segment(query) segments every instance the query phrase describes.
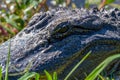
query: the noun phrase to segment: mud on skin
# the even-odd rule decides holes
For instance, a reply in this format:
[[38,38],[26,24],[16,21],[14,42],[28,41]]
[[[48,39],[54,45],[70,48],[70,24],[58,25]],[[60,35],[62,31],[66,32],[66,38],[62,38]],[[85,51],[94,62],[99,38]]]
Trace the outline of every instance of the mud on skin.
[[[29,23],[26,28],[25,28],[14,37],[11,40],[11,56],[9,70],[9,74],[12,74],[21,72],[31,63],[30,71],[34,71],[43,74],[43,70],[45,69],[49,72],[51,72],[56,71],[60,80],[64,80],[63,79],[70,71],[75,65],[78,62],[85,56],[87,52],[92,51],[92,53],[73,74],[70,79],[72,79],[76,77],[82,80],[85,76],[84,73],[85,71],[87,75],[88,74],[101,62],[108,57],[114,54],[120,53],[120,10],[115,8],[114,9],[106,10],[101,10],[93,9],[87,10],[82,8],[80,9],[74,9],[74,10],[66,8],[56,8],[58,9],[53,9],[49,11],[45,12],[36,13],[31,19]],[[5,62],[6,64],[8,50],[9,40],[1,45],[0,46],[0,66],[1,64],[3,71],[3,75],[5,72]],[[120,63],[119,59],[115,61],[113,66],[112,64],[105,70],[109,72],[108,74],[109,76],[110,71],[119,61]],[[117,74],[120,70],[120,65],[118,65],[113,73],[117,76]],[[11,76],[10,79],[11,80],[15,79],[16,76]],[[21,75],[16,75],[19,76]]]

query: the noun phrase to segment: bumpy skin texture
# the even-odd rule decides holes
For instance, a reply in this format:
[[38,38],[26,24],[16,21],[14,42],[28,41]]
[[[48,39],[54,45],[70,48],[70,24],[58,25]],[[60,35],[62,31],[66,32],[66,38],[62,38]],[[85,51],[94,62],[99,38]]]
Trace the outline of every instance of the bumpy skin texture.
[[[78,62],[85,56],[87,52],[92,51],[92,53],[81,65],[74,73],[72,77],[69,79],[73,79],[75,77],[81,78],[85,78],[85,77],[84,73],[88,74],[102,61],[106,58],[114,54],[120,53],[120,10],[116,9],[112,9],[107,11],[106,10],[102,10],[98,11],[97,9],[85,10],[87,9],[73,9],[59,8],[57,9],[53,9],[44,13],[38,13],[34,15],[25,29],[24,29],[13,38],[11,40],[11,57],[10,61],[9,74],[21,72],[23,72],[26,67],[31,64],[32,64],[30,67],[30,71],[34,71],[38,72],[42,74],[44,69],[45,69],[49,72],[53,72],[54,71],[58,72],[58,75],[60,79],[61,80],[65,77],[74,66],[77,62]],[[0,46],[0,65],[1,65],[3,69],[3,74],[5,71],[5,65],[7,58],[8,49],[9,41],[7,41]],[[114,65],[111,63],[112,68],[109,67],[105,70],[110,73],[113,67],[115,71],[112,73],[117,74],[119,70],[120,72],[119,58],[118,60],[113,62],[115,64]],[[11,77],[11,80],[15,78]]]

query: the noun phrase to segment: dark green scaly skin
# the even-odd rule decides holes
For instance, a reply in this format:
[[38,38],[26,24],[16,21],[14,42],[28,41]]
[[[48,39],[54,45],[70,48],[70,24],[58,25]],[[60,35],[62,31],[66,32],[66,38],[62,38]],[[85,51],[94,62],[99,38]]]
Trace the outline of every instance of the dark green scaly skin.
[[[65,77],[76,64],[77,63],[85,56],[87,52],[92,51],[92,53],[73,74],[70,79],[73,80],[74,76],[80,79],[85,78],[85,77],[84,73],[88,74],[101,62],[106,58],[114,54],[120,53],[120,10],[116,9],[107,10],[101,10],[99,11],[96,9],[87,10],[82,8],[80,9],[73,9],[59,8],[57,9],[52,9],[52,10],[45,13],[38,13],[33,16],[28,25],[28,26],[19,33],[13,38],[11,40],[11,57],[9,71],[9,76],[14,75],[17,73],[19,73],[15,75],[18,76],[23,73],[24,73],[24,69],[29,65],[32,64],[29,69],[31,71],[35,71],[41,73],[39,74],[43,74],[43,70],[45,69],[49,72],[57,71],[55,72],[57,72],[60,79],[61,80]],[[0,46],[0,65],[2,66],[3,72],[4,74],[5,72],[5,62],[7,59],[9,41],[7,41]],[[117,74],[120,70],[119,59],[118,60],[113,62],[114,66],[111,62],[111,66],[110,66],[105,70],[108,72],[108,76],[109,75],[112,69],[116,70],[112,73],[118,76]],[[19,77],[12,76],[9,80],[14,80],[18,78]],[[115,76],[116,80],[118,79]],[[117,66],[115,65],[118,64]]]

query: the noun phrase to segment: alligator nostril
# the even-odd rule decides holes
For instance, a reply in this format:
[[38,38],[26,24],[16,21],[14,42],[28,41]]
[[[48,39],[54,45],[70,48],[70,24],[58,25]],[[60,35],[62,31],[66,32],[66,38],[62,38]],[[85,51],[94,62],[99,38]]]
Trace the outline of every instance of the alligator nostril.
[[27,34],[30,33],[31,30],[26,29],[23,31]]
[[18,37],[19,36],[20,38],[23,34],[24,33],[19,33]]
[[24,29],[24,31],[27,35],[29,33],[28,29]]

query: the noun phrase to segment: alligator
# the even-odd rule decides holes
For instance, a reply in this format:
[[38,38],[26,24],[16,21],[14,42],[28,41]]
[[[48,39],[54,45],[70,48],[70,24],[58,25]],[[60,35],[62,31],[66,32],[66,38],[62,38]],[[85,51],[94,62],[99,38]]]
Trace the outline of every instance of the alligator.
[[[37,72],[41,74],[42,75],[44,75],[44,70],[46,70],[51,73],[55,71],[57,72],[59,79],[59,80],[63,80],[66,76],[77,63],[90,51],[91,51],[91,53],[87,59],[82,63],[72,75],[69,79],[70,80],[74,80],[75,76],[76,77],[81,80],[82,80],[87,76],[84,74],[89,74],[95,67],[108,57],[115,54],[119,54],[120,52],[120,10],[116,8],[115,8],[108,10],[104,9],[98,10],[97,8],[89,9],[89,10],[82,8],[78,9],[78,8],[74,9],[66,8],[59,8],[55,9],[52,9],[46,12],[44,12],[36,13],[31,19],[26,27],[14,37],[12,38],[0,45],[0,64],[2,68],[2,72],[4,75],[5,71],[6,63],[8,53],[10,47],[10,55],[9,74],[10,80],[14,80],[20,77],[23,74],[18,74],[24,72],[26,68],[29,64],[30,65],[28,69],[30,71]],[[114,61],[105,69],[109,77],[110,73],[112,73],[116,75],[117,76],[120,70],[120,63],[119,59],[118,59]],[[112,70],[114,67],[114,71]],[[114,78],[117,80],[116,77]]]

